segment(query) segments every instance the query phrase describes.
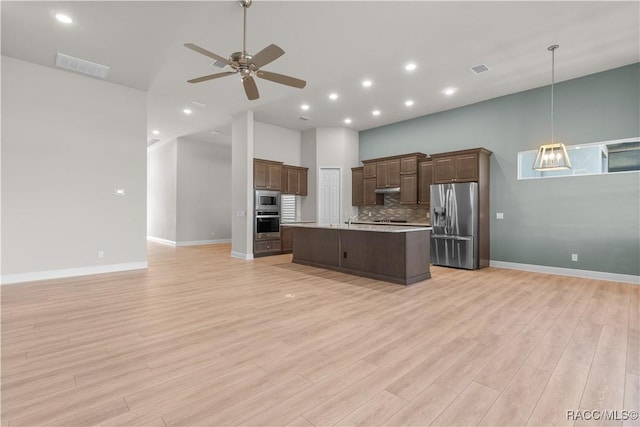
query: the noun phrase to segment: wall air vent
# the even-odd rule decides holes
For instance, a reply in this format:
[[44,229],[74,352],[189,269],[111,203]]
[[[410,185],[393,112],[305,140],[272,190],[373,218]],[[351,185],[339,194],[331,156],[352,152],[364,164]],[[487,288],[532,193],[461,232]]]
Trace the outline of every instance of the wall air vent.
[[304,121],[306,121],[310,120],[310,117],[302,115],[297,118]]
[[471,71],[475,74],[479,74],[487,72],[492,70],[485,64],[481,64],[470,68]]
[[105,78],[110,69],[110,67],[84,60],[60,53],[57,53],[56,58],[55,65],[65,69],[99,78]]

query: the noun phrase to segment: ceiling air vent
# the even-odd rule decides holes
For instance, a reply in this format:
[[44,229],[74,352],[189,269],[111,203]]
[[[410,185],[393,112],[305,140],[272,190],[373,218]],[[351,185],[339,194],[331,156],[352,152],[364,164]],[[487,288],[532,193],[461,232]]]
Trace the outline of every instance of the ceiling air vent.
[[227,64],[223,62],[217,60],[213,62],[210,65],[214,67],[221,68],[221,69],[226,67]]
[[306,121],[310,120],[310,117],[302,115],[297,118],[304,121]]
[[57,52],[55,65],[58,67],[100,78],[105,78],[110,68],[110,67],[88,61],[63,54]]
[[475,74],[479,74],[487,72],[492,70],[485,64],[481,64],[470,68],[471,71]]
[[151,147],[150,146],[155,144],[160,141],[158,140],[160,139],[155,138],[148,140],[147,143],[147,147]]

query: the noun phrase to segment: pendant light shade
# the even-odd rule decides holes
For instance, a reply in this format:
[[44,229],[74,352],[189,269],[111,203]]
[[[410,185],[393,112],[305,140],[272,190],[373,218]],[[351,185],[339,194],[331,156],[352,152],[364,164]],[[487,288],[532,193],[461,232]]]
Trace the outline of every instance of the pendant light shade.
[[560,46],[556,45],[552,45],[547,48],[552,54],[552,72],[551,95],[551,143],[541,145],[539,149],[533,165],[533,170],[546,171],[569,169],[572,167],[566,148],[564,144],[555,142],[554,137],[554,88],[555,78],[554,74],[555,62],[555,50]]
[[549,144],[543,144],[539,149],[534,164],[533,169],[541,171],[546,171],[568,169],[572,167],[564,144],[560,143],[551,143]]

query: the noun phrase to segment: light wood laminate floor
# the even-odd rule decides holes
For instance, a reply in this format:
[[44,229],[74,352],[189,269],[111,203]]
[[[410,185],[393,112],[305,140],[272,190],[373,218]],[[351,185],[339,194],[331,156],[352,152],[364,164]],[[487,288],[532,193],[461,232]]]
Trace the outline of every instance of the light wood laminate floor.
[[[471,271],[432,267],[432,279],[406,287],[293,264],[290,254],[247,261],[229,258],[230,245],[173,248],[149,243],[149,270],[2,286],[2,426],[72,426],[110,425],[180,426],[380,425],[399,426],[456,425],[573,425],[566,411],[591,410],[638,410],[640,398],[640,286],[491,268]],[[638,425],[638,420],[576,422],[584,424]]]

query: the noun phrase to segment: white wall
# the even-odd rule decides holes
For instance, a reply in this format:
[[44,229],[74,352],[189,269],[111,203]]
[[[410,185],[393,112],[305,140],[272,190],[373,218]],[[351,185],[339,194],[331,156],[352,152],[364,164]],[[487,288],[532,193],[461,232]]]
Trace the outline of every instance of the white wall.
[[317,159],[316,136],[316,129],[312,129],[302,133],[301,138],[301,166],[308,168],[308,176],[307,181],[308,189],[308,193],[306,197],[301,197],[299,208],[299,216],[301,221],[316,221],[317,217]]
[[231,146],[191,140],[187,138],[179,138],[177,148],[177,243],[221,241],[230,241],[231,235]]
[[254,147],[254,128],[253,111],[245,111],[233,116],[232,125],[232,177],[231,186],[232,192],[231,199],[232,247],[231,256],[243,259],[253,259],[253,169]]
[[177,216],[176,212],[177,170],[177,141],[173,140],[165,143],[153,145],[149,148],[147,158],[148,175],[147,190],[147,206],[148,212],[147,235],[156,238],[176,242],[176,236]]
[[316,173],[321,168],[340,168],[341,172],[341,199],[342,211],[341,215],[344,219],[357,213],[357,208],[352,206],[352,185],[351,168],[359,166],[359,135],[357,131],[345,128],[318,128],[316,131],[316,146],[317,166]]
[[345,128],[317,128],[301,133],[301,165],[309,168],[308,175],[308,196],[300,202],[300,214],[301,220],[316,221],[318,217],[318,176],[320,168],[338,168],[341,172],[341,217],[346,218],[357,213],[357,208],[352,206],[352,185],[351,168],[359,166],[359,135],[357,131]]
[[292,166],[301,166],[301,132],[290,129],[254,121],[254,157],[267,160],[279,161]]
[[[2,275],[3,283],[146,267],[146,96],[143,92],[92,78],[2,56]],[[114,189],[125,188],[126,196],[115,196]],[[98,259],[98,251],[104,251],[104,258]]]

